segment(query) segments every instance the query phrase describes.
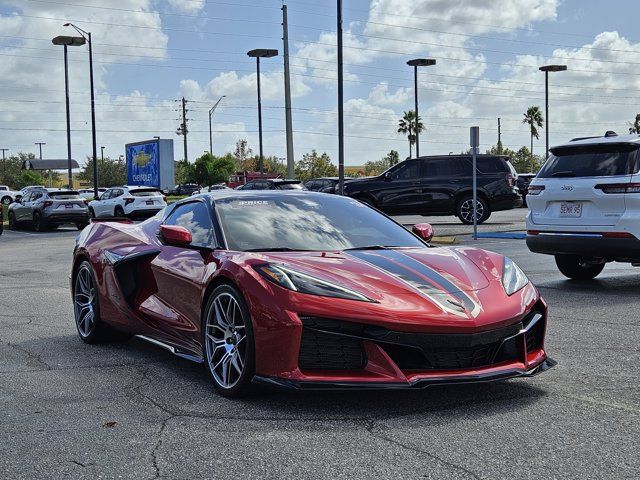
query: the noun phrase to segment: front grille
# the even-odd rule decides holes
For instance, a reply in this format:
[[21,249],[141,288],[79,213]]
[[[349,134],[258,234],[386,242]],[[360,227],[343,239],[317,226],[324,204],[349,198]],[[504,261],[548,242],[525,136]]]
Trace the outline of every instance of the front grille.
[[306,328],[304,328],[302,334],[298,361],[300,370],[353,370],[362,369],[366,362],[366,357],[360,340],[340,335],[321,332]]
[[[301,316],[303,326],[302,343],[299,360],[301,369],[355,369],[365,366],[366,359],[362,349],[362,341],[370,341],[381,347],[396,365],[402,370],[454,370],[485,367],[507,361],[521,360],[523,355],[521,329],[534,317],[533,312],[524,320],[505,327],[473,334],[430,334],[398,332],[371,325],[324,318]],[[527,351],[533,351],[542,345],[544,333],[544,319],[540,319],[526,334]]]
[[544,332],[544,321],[541,319],[527,331],[525,335],[526,341],[526,345],[527,353],[530,353],[541,348],[543,344]]

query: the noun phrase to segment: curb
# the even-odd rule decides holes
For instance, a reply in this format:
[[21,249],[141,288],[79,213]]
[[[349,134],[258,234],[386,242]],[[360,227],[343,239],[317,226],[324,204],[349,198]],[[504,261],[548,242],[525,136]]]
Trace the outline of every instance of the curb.
[[457,243],[457,237],[455,236],[434,236],[431,241],[430,243],[441,244],[453,244]]

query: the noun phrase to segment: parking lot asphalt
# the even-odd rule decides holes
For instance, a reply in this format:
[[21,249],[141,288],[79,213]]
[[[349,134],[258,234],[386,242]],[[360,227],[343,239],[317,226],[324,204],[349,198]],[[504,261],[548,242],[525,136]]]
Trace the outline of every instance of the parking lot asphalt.
[[552,258],[530,254],[520,240],[482,241],[473,244],[508,255],[521,265],[549,304],[550,318],[546,342],[549,353],[559,362],[555,368],[535,378],[475,385],[431,387],[423,391],[287,393],[265,391],[243,400],[229,400],[215,395],[204,369],[136,339],[121,343],[88,347],[76,337],[67,278],[76,230],[63,229],[52,233],[6,232],[0,239],[0,478],[274,478],[334,478],[525,479],[532,478],[631,479],[640,478],[640,374],[637,366],[640,361],[640,270],[626,265],[608,265],[596,281],[585,283],[568,282],[557,272]]

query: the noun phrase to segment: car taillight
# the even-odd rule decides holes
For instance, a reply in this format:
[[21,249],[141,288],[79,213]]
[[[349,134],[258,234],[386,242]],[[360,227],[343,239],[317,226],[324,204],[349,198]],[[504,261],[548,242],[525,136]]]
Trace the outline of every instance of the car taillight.
[[51,201],[46,201],[43,203],[43,207],[45,208],[49,207],[53,205],[53,202]]
[[136,200],[133,198],[125,198],[124,201],[125,201],[125,205],[128,205],[134,202]]
[[506,174],[505,179],[506,182],[508,187],[512,187],[515,186],[515,181],[514,176],[510,173],[508,174]]
[[89,202],[87,199],[84,199],[83,202],[85,205],[86,206],[88,206]]
[[601,190],[606,194],[621,194],[636,193],[640,193],[640,183],[616,183],[612,184],[598,184],[593,188]]
[[544,189],[545,191],[545,186],[543,185],[529,185],[527,192],[528,197],[529,196],[534,195],[539,195]]

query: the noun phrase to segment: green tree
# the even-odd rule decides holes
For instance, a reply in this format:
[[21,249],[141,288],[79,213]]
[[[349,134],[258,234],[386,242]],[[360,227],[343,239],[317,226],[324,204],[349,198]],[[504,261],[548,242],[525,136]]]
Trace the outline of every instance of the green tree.
[[21,189],[27,186],[32,185],[45,185],[45,183],[42,175],[39,171],[29,170],[23,170],[18,177],[15,184],[15,189]]
[[[107,157],[104,160],[98,159],[98,187],[109,187],[126,184],[127,180],[126,167],[126,161],[119,159],[114,159]],[[77,176],[80,181],[93,184],[93,162],[91,158],[87,156],[87,161],[82,170]]]
[[633,123],[629,123],[630,126],[629,131],[630,134],[640,134],[640,114],[637,114]]
[[530,131],[531,145],[530,152],[533,152],[533,141],[534,137],[539,140],[539,133],[538,128],[542,128],[544,119],[541,111],[538,106],[530,106],[524,114],[524,118],[522,123],[529,125]]
[[211,168],[208,185],[219,183],[225,183],[229,181],[229,177],[239,169],[235,157],[230,153],[228,153],[221,157],[214,157]]
[[396,150],[392,150],[386,155],[381,159],[377,161],[369,161],[365,163],[364,169],[365,175],[370,176],[374,175],[378,175],[382,173],[390,167],[395,165],[399,163],[399,154]]
[[298,179],[302,181],[305,181],[312,178],[328,176],[337,176],[338,172],[337,167],[331,163],[331,159],[327,153],[318,154],[315,149],[310,153],[304,154],[302,160],[295,163],[295,174]]
[[264,168],[265,172],[271,173],[278,174],[282,176],[286,176],[286,167],[278,157],[274,156],[264,158]]
[[400,159],[399,154],[396,150],[391,150],[384,158],[387,160],[389,167],[393,166],[399,163]]
[[30,153],[18,152],[17,154],[9,155],[4,161],[0,159],[0,184],[7,185],[11,188],[18,189],[30,184],[22,184],[23,173],[22,166],[25,160],[34,159],[36,158],[34,154]]
[[240,139],[236,142],[236,146],[233,155],[237,161],[242,171],[252,171],[253,168],[249,169],[248,160],[250,160],[253,154],[252,148],[251,150],[246,139]]
[[[407,135],[409,143],[409,158],[413,158],[412,148],[416,141],[416,115],[414,110],[404,111],[403,117],[399,120],[398,124],[398,128],[397,132]],[[425,129],[420,117],[419,119],[418,117],[417,128],[418,133],[420,133]]]
[[195,173],[193,164],[184,159],[182,160],[174,162],[174,170],[175,184],[195,183]]

